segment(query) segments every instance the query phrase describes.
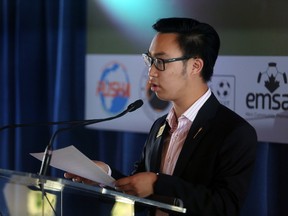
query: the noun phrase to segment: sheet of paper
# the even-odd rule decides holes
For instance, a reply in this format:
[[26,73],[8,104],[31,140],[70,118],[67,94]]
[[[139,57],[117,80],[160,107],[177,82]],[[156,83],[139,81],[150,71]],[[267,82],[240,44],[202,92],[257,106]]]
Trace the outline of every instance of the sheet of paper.
[[[75,174],[77,175],[94,181],[114,188],[114,184],[115,180],[114,178],[110,176],[98,166],[94,162],[88,158],[76,148],[72,145],[67,147],[53,151],[51,160],[50,164],[51,166],[64,171]],[[34,157],[42,161],[44,153],[29,153]]]

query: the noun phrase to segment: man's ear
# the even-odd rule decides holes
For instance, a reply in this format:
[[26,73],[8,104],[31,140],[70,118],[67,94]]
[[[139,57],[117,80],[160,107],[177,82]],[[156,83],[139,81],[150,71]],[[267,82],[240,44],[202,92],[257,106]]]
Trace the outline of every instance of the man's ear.
[[200,74],[203,68],[204,64],[203,60],[200,58],[195,58],[194,60],[193,58],[192,67],[193,74]]

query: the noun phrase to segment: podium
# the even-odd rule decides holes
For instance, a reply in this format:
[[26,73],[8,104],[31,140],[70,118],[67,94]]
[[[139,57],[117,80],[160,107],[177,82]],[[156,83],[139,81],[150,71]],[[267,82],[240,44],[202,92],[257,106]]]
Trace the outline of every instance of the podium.
[[56,215],[58,216],[97,215],[104,216],[108,215],[115,216],[129,216],[146,215],[149,209],[157,207],[169,213],[177,214],[181,215],[186,212],[186,208],[149,199],[128,195],[111,189],[74,182],[66,179],[41,176],[36,174],[0,169],[0,216],[52,216]]

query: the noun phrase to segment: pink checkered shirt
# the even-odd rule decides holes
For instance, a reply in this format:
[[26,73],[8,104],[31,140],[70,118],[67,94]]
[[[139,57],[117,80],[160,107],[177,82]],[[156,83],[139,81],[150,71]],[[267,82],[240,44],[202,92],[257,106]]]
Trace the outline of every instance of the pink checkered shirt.
[[[211,91],[209,88],[206,93],[202,96],[187,110],[177,119],[173,107],[169,112],[166,119],[170,127],[169,136],[165,139],[162,153],[161,168],[161,172],[167,174],[172,175],[174,171],[175,166],[184,143],[190,128],[198,112],[203,105],[211,95]],[[168,216],[168,214],[158,209],[156,211],[156,216]]]
[[182,148],[190,128],[198,112],[202,106],[211,95],[211,91],[209,88],[206,93],[202,96],[187,110],[177,119],[173,107],[168,114],[166,119],[171,129],[167,138],[164,142],[164,148],[162,153],[162,157],[161,172],[163,173],[172,175],[177,161]]

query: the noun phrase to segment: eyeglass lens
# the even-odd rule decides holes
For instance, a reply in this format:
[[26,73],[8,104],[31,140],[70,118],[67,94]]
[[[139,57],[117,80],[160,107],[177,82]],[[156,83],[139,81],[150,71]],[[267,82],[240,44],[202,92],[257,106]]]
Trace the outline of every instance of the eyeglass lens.
[[155,58],[153,58],[146,54],[143,54],[144,61],[147,66],[150,67],[151,67],[154,62],[155,67],[159,70],[163,71],[165,69],[163,60]]

